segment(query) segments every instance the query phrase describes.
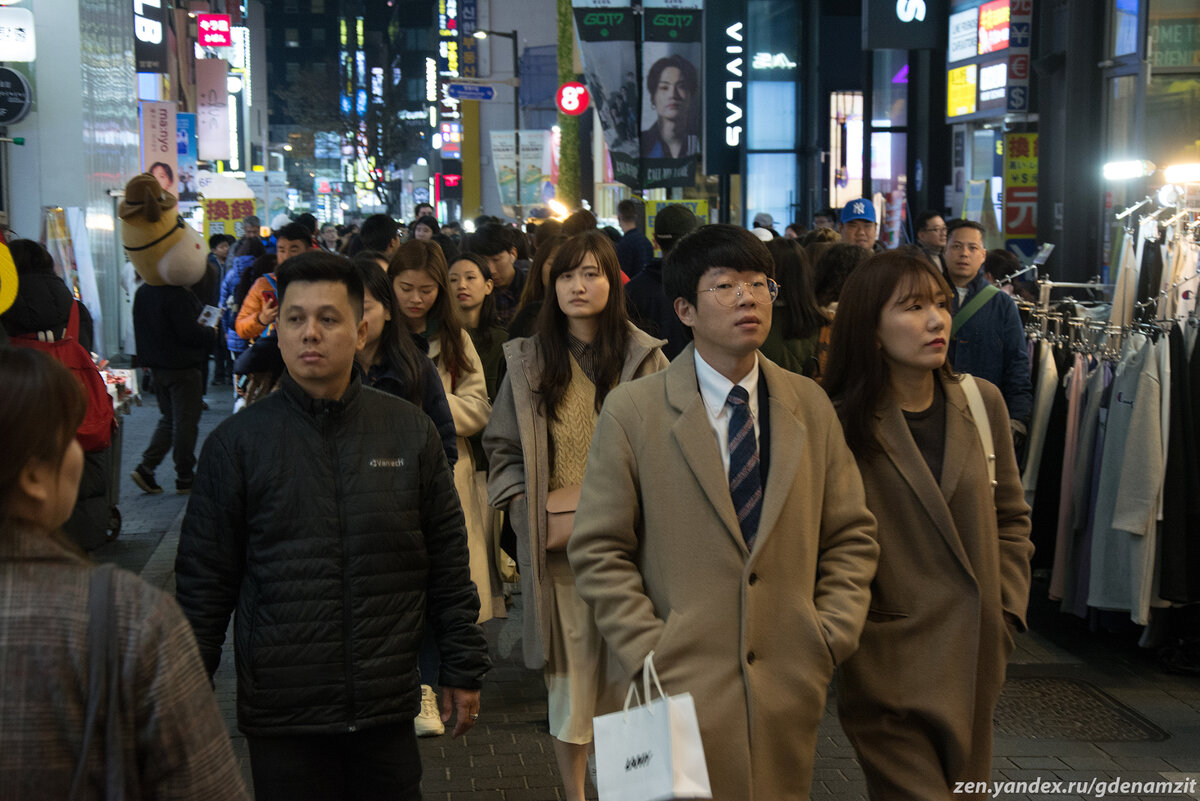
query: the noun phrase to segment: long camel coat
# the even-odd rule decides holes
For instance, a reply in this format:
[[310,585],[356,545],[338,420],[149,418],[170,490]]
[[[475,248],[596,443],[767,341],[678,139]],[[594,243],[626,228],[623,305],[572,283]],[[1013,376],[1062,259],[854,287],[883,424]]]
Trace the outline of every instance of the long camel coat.
[[593,607],[598,627],[625,670],[633,677],[651,649],[664,689],[671,694],[689,692],[694,696],[715,801],[797,801],[809,798],[817,730],[834,666],[854,652],[866,614],[878,550],[859,474],[828,398],[811,380],[784,370],[760,355],[759,407],[768,404],[770,460],[754,552],[748,552],[738,525],[717,440],[698,389],[693,345],[687,346],[666,371],[620,386],[607,398],[594,436],[568,553],[581,596]]
[[[537,336],[513,340],[504,344],[507,371],[497,396],[493,412],[482,439],[489,463],[488,502],[494,508],[507,509],[517,542],[517,561],[525,607],[522,632],[522,654],[527,668],[542,669],[548,658],[555,633],[550,625],[553,597],[546,559],[547,516],[546,505],[550,475],[550,447],[548,422],[534,390],[541,382],[542,368]],[[668,363],[660,348],[666,341],[653,338],[630,324],[625,358],[619,384],[664,369]]]
[[942,379],[946,400],[944,466],[939,487],[922,457],[899,408],[893,405],[877,413],[878,435],[884,452],[859,461],[869,504],[878,521],[879,566],[872,588],[870,613],[857,653],[839,668],[838,689],[840,719],[863,764],[871,799],[963,799],[952,793],[954,782],[990,780],[993,716],[1014,642],[1006,624],[1023,629],[1030,585],[1030,511],[1025,502],[1013,450],[1006,406],[996,387],[977,378],[994,437],[997,481],[994,504],[985,455],[960,384]]

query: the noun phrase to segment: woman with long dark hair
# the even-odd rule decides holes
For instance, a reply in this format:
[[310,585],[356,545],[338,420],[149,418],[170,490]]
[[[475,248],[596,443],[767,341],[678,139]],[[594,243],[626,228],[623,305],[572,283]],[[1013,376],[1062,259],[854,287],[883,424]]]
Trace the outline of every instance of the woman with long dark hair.
[[0,693],[0,794],[7,798],[93,798],[107,796],[194,799],[245,799],[247,793],[190,627],[172,598],[128,572],[94,564],[66,540],[61,530],[74,505],[83,466],[83,452],[74,435],[85,413],[86,400],[78,379],[57,361],[32,349],[0,347],[0,441],[5,445],[0,464],[0,633],[0,662],[5,668]]
[[540,241],[534,255],[529,275],[527,277],[519,300],[516,314],[508,325],[508,337],[513,339],[532,335],[536,319],[546,295],[551,264],[556,253],[568,237],[561,234],[554,234],[546,237]]
[[455,482],[466,518],[471,574],[480,594],[480,622],[505,614],[502,586],[493,556],[495,544],[490,537],[491,527],[485,523],[490,518],[476,489],[476,465],[468,439],[486,426],[491,410],[482,363],[470,336],[464,327],[449,279],[448,269],[441,248],[431,241],[411,240],[402,245],[393,258],[388,271],[402,315],[410,331],[422,337],[428,344],[428,355],[435,363],[456,426],[458,459],[454,467]]
[[821,329],[829,325],[829,320],[817,305],[813,290],[812,269],[805,253],[796,240],[783,237],[777,237],[765,243],[772,256],[780,291],[774,303],[771,329],[761,349],[765,356],[786,369],[811,377],[818,374],[818,352]]
[[606,671],[609,658],[590,611],[577,592],[565,550],[549,550],[549,507],[573,510],[582,481],[587,453],[604,398],[617,384],[666,368],[661,342],[633,327],[626,315],[620,269],[614,246],[604,234],[591,230],[570,238],[560,247],[550,269],[550,285],[532,337],[510,341],[504,346],[507,368],[484,439],[489,461],[489,504],[507,510],[518,540],[518,563],[526,606],[523,634],[524,657],[528,668],[543,668],[549,695],[550,730],[567,800],[583,801],[587,757],[592,743],[592,716],[618,700],[612,694],[616,677]]
[[507,339],[507,332],[499,324],[493,296],[494,285],[491,271],[486,259],[476,254],[466,252],[450,263],[449,272],[450,284],[465,326],[479,354],[484,371],[489,401],[493,400],[498,386],[501,363],[503,359],[502,346]]
[[868,617],[857,652],[838,668],[839,717],[865,771],[870,799],[950,797],[956,783],[990,775],[993,713],[1004,681],[1015,632],[1024,629],[1030,581],[1030,510],[1024,500],[1003,397],[989,382],[955,374],[946,361],[952,289],[928,260],[892,250],[873,256],[848,276],[834,321],[825,388],[834,401],[863,478],[868,505],[877,518],[880,553]]
[[364,284],[364,319],[368,324],[365,346],[358,352],[356,359],[364,372],[364,384],[405,399],[422,408],[434,423],[440,435],[449,464],[453,466],[457,459],[457,445],[454,421],[436,369],[430,359],[418,349],[397,307],[392,287],[386,272],[373,255],[375,251],[364,251],[352,260]]

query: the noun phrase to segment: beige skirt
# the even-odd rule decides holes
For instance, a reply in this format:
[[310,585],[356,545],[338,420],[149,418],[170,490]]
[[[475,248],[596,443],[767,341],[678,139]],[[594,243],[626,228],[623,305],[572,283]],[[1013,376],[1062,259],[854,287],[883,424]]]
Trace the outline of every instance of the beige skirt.
[[578,594],[566,554],[552,553],[547,557],[547,570],[551,584],[552,601],[550,611],[551,644],[544,674],[548,694],[549,732],[560,741],[582,745],[592,742],[592,717],[618,709],[623,702],[626,679],[596,627],[591,609]]

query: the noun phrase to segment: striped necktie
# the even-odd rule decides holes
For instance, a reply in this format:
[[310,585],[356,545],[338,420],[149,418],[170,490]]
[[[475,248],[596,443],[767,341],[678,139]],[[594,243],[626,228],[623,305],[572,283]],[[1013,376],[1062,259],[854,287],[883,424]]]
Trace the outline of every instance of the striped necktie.
[[748,548],[752,550],[760,518],[763,494],[759,469],[759,459],[753,422],[748,405],[749,395],[745,388],[734,385],[726,399],[731,409],[728,433],[730,462],[729,473],[730,492],[742,534]]

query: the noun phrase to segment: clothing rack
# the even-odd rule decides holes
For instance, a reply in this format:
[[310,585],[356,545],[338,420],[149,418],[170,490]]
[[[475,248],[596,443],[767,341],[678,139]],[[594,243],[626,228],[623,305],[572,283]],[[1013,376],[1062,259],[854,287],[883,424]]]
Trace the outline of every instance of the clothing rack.
[[1142,207],[1150,203],[1155,202],[1153,196],[1147,196],[1145,199],[1127,208],[1121,212],[1115,215],[1115,219],[1119,221],[1124,219],[1129,216]]

